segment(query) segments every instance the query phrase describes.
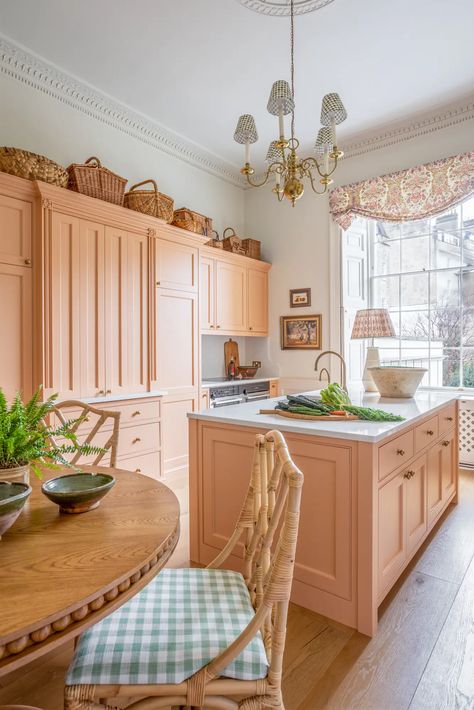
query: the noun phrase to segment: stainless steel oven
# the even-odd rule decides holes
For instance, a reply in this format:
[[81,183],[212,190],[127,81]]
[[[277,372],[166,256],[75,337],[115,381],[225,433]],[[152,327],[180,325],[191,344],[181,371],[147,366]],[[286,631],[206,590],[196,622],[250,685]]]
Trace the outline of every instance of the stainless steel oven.
[[268,380],[263,382],[239,384],[232,382],[228,384],[210,387],[210,408],[216,408],[248,402],[268,399],[270,396],[270,384]]
[[256,401],[270,398],[270,381],[263,381],[265,382],[252,383],[243,385],[243,393],[246,402]]

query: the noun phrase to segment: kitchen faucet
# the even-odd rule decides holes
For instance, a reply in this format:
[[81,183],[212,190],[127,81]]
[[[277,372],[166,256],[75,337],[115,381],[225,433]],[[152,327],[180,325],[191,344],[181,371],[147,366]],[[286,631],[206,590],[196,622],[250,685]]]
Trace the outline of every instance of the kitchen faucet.
[[[336,351],[329,350],[321,353],[317,358],[315,362],[314,370],[317,371],[319,362],[322,357],[327,355],[331,355],[335,356],[339,358],[341,362],[341,370],[342,388],[347,391],[346,372],[347,370],[345,361],[343,357]],[[329,376],[329,372],[326,368],[322,368],[320,376],[321,381],[323,371],[326,370]],[[330,375],[328,378],[330,382]]]

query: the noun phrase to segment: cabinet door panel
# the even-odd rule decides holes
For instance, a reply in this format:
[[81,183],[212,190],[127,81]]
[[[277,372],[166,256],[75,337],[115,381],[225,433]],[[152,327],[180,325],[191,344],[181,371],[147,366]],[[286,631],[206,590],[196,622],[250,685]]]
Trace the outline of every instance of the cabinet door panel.
[[80,221],[76,218],[54,212],[52,216],[52,221],[49,248],[49,257],[50,269],[47,275],[49,290],[49,317],[48,321],[50,332],[47,333],[47,339],[50,345],[50,360],[47,364],[47,386],[46,395],[57,391],[59,399],[80,398],[82,394],[81,389],[81,370],[80,366],[81,352],[80,327],[81,316],[80,289]]
[[185,388],[194,388],[198,386],[197,373],[197,294],[157,288],[156,293],[156,338],[157,382],[159,387],[168,390],[181,390]]
[[379,490],[378,514],[379,526],[379,552],[378,556],[379,588],[380,593],[395,579],[406,557],[405,519],[404,480],[403,474],[399,474]]
[[32,272],[29,268],[0,263],[0,303],[7,304],[2,313],[2,325],[4,341],[0,349],[0,385],[9,401],[17,392],[21,392],[26,399],[32,395]]
[[13,265],[22,266],[31,264],[31,239],[32,219],[31,215],[32,207],[30,203],[0,194],[0,262]]
[[81,221],[80,226],[80,299],[81,339],[81,396],[86,397],[100,396],[105,393],[105,334],[104,311],[104,226],[96,223]]
[[268,276],[267,272],[254,269],[248,269],[248,328],[250,332],[265,335],[268,331]]
[[215,261],[207,257],[202,257],[200,264],[200,289],[199,293],[200,305],[200,325],[201,331],[210,332],[215,333]]
[[128,337],[127,307],[128,297],[127,291],[128,281],[127,277],[128,263],[128,244],[127,233],[121,230],[105,227],[105,276],[104,289],[105,323],[106,384],[106,393],[112,395],[130,392],[128,377],[127,343]]
[[457,460],[455,448],[456,443],[455,432],[450,432],[441,443],[442,452],[441,456],[442,476],[443,498],[443,503],[447,501],[455,491],[457,477],[456,462]]
[[163,455],[163,476],[175,475],[180,472],[187,471],[189,458],[188,431],[188,424],[187,413],[197,409],[197,401],[195,397],[191,395],[185,395],[174,398],[170,397],[165,397],[162,406]]
[[427,530],[427,456],[421,456],[408,468],[415,473],[411,478],[407,479],[405,484],[406,492],[406,524],[407,546],[407,554],[409,555],[419,542]]
[[217,261],[216,266],[216,328],[224,331],[239,332],[243,332],[247,330],[247,270],[243,267],[233,264]]
[[190,247],[160,239],[156,239],[156,278],[159,286],[165,288],[189,291],[197,291],[198,283],[198,252],[196,248]]
[[128,307],[128,335],[127,340],[129,373],[128,378],[129,389],[134,392],[147,391],[149,386],[148,357],[148,336],[149,332],[148,309],[148,237],[128,234],[128,287],[127,291]]
[[443,504],[443,488],[442,471],[443,447],[439,444],[437,444],[428,451],[427,486],[427,504],[428,524],[431,524],[434,519],[436,519],[442,508]]

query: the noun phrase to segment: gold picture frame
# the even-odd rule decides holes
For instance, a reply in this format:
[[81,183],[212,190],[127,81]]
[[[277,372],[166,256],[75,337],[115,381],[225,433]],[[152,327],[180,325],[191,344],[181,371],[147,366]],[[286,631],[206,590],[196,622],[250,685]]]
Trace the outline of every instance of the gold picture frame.
[[290,308],[307,307],[311,306],[311,288],[302,288],[298,289],[291,289],[289,293],[290,293]]
[[280,316],[281,346],[282,350],[290,349],[315,350],[320,350],[322,341],[322,316],[319,314],[316,315],[302,316]]

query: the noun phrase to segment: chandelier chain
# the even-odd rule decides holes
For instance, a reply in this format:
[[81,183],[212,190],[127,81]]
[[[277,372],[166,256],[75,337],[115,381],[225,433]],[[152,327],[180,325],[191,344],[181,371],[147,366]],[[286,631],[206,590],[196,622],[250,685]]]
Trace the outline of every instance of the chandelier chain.
[[295,115],[294,104],[295,98],[294,75],[294,0],[290,0],[290,43],[291,65],[291,88],[293,101],[293,105],[291,121],[291,138],[294,139],[295,135]]

